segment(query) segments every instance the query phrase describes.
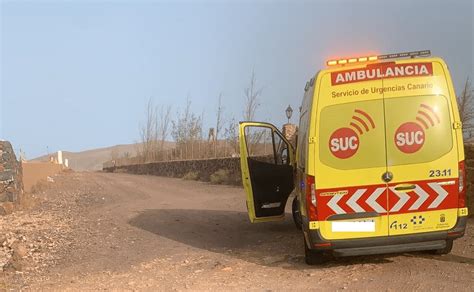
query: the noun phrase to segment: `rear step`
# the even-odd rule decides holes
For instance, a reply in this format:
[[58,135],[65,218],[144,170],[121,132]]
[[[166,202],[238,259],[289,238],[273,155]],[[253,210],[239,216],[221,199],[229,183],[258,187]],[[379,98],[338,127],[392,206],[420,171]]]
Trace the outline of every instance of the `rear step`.
[[442,249],[446,247],[446,240],[437,240],[433,241],[410,243],[398,244],[394,245],[380,246],[361,247],[353,248],[335,249],[332,253],[336,256],[345,256],[368,255],[392,253],[408,252],[428,250],[433,250]]

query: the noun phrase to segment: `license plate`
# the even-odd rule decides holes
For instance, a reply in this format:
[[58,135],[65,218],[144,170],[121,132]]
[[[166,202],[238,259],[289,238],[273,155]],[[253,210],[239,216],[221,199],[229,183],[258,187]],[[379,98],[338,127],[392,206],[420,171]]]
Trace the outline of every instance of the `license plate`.
[[332,222],[332,232],[375,232],[375,222],[372,220],[365,220],[363,221],[348,221]]

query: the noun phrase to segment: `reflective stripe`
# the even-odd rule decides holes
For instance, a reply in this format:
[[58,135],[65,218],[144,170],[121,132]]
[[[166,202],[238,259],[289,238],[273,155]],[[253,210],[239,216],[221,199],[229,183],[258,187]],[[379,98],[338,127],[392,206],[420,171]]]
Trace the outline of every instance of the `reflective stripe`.
[[428,184],[438,195],[436,199],[430,204],[428,208],[437,208],[444,200],[448,195],[448,192],[442,187],[437,183],[428,183]]
[[327,205],[337,214],[345,214],[346,212],[337,204],[339,201],[344,195],[340,194],[335,194],[328,203]]
[[419,209],[422,204],[429,198],[429,194],[420,187],[417,184],[416,187],[414,190],[414,191],[418,196],[418,198],[414,203],[409,209],[410,211]]
[[387,211],[375,201],[380,197],[380,196],[386,189],[387,188],[383,187],[375,190],[370,197],[366,201],[369,206],[374,210],[379,213],[383,213]]
[[365,210],[357,204],[357,200],[359,200],[362,195],[366,192],[366,189],[359,189],[353,194],[347,202],[347,205],[351,208],[356,212],[365,212]]
[[407,193],[403,192],[399,192],[395,190],[395,187],[390,187],[390,190],[396,194],[399,198],[399,201],[391,208],[390,212],[398,212],[408,201],[410,197]]

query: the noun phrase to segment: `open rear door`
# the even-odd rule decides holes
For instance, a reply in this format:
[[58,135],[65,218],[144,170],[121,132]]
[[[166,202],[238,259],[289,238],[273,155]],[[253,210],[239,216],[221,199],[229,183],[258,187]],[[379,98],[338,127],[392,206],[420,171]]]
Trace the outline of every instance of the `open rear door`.
[[241,165],[241,169],[243,185],[247,196],[247,206],[249,218],[252,223],[256,222],[273,221],[282,220],[284,217],[286,201],[294,188],[293,176],[294,154],[292,146],[274,126],[268,123],[252,122],[240,122],[239,130]]

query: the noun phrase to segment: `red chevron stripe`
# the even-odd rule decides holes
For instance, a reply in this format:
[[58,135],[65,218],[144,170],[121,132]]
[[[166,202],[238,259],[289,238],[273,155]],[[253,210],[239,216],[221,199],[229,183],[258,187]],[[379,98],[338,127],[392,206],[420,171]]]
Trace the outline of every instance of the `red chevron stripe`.
[[[457,179],[438,179],[436,180],[403,182],[407,184],[415,184],[421,187],[429,196],[417,210],[408,210],[418,200],[418,196],[414,191],[406,192],[410,197],[403,207],[397,212],[387,212],[387,214],[396,214],[448,209],[457,208],[457,201],[458,193],[457,186],[458,184]],[[334,197],[330,193],[339,192],[348,192],[340,200],[338,204],[347,214],[356,213],[346,203],[354,193],[360,189],[367,189],[365,193],[356,202],[361,208],[367,212],[375,211],[367,204],[367,200],[377,188],[386,186],[384,185],[370,185],[368,186],[358,186],[342,188],[321,189],[317,189],[318,215],[318,220],[323,221],[335,213],[331,208],[327,206],[329,200]],[[450,185],[442,185],[442,188],[448,192],[448,196],[441,203],[437,208],[428,208],[433,201],[439,196],[428,184],[434,182],[446,182],[448,181],[455,181]],[[385,209],[390,211],[393,207],[400,199],[395,193],[388,189],[388,194],[381,194],[376,201],[379,204]],[[389,187],[393,187],[398,184],[389,184]]]
[[[396,214],[417,212],[424,211],[440,210],[445,209],[457,208],[457,203],[458,191],[457,186],[458,184],[457,179],[437,179],[439,180],[420,181],[416,181],[406,182],[406,184],[416,184],[422,188],[429,196],[427,200],[416,210],[408,210],[418,199],[418,195],[413,191],[407,193],[410,197],[406,204],[397,212],[392,212],[389,214]],[[437,208],[428,208],[430,205],[438,196],[437,192],[431,188],[428,184],[434,182],[446,182],[448,181],[454,181],[454,184],[448,185],[442,185],[441,187],[448,192],[448,196],[444,200]],[[389,210],[399,201],[399,197],[389,189]],[[390,187],[397,185],[395,184],[390,184]]]

